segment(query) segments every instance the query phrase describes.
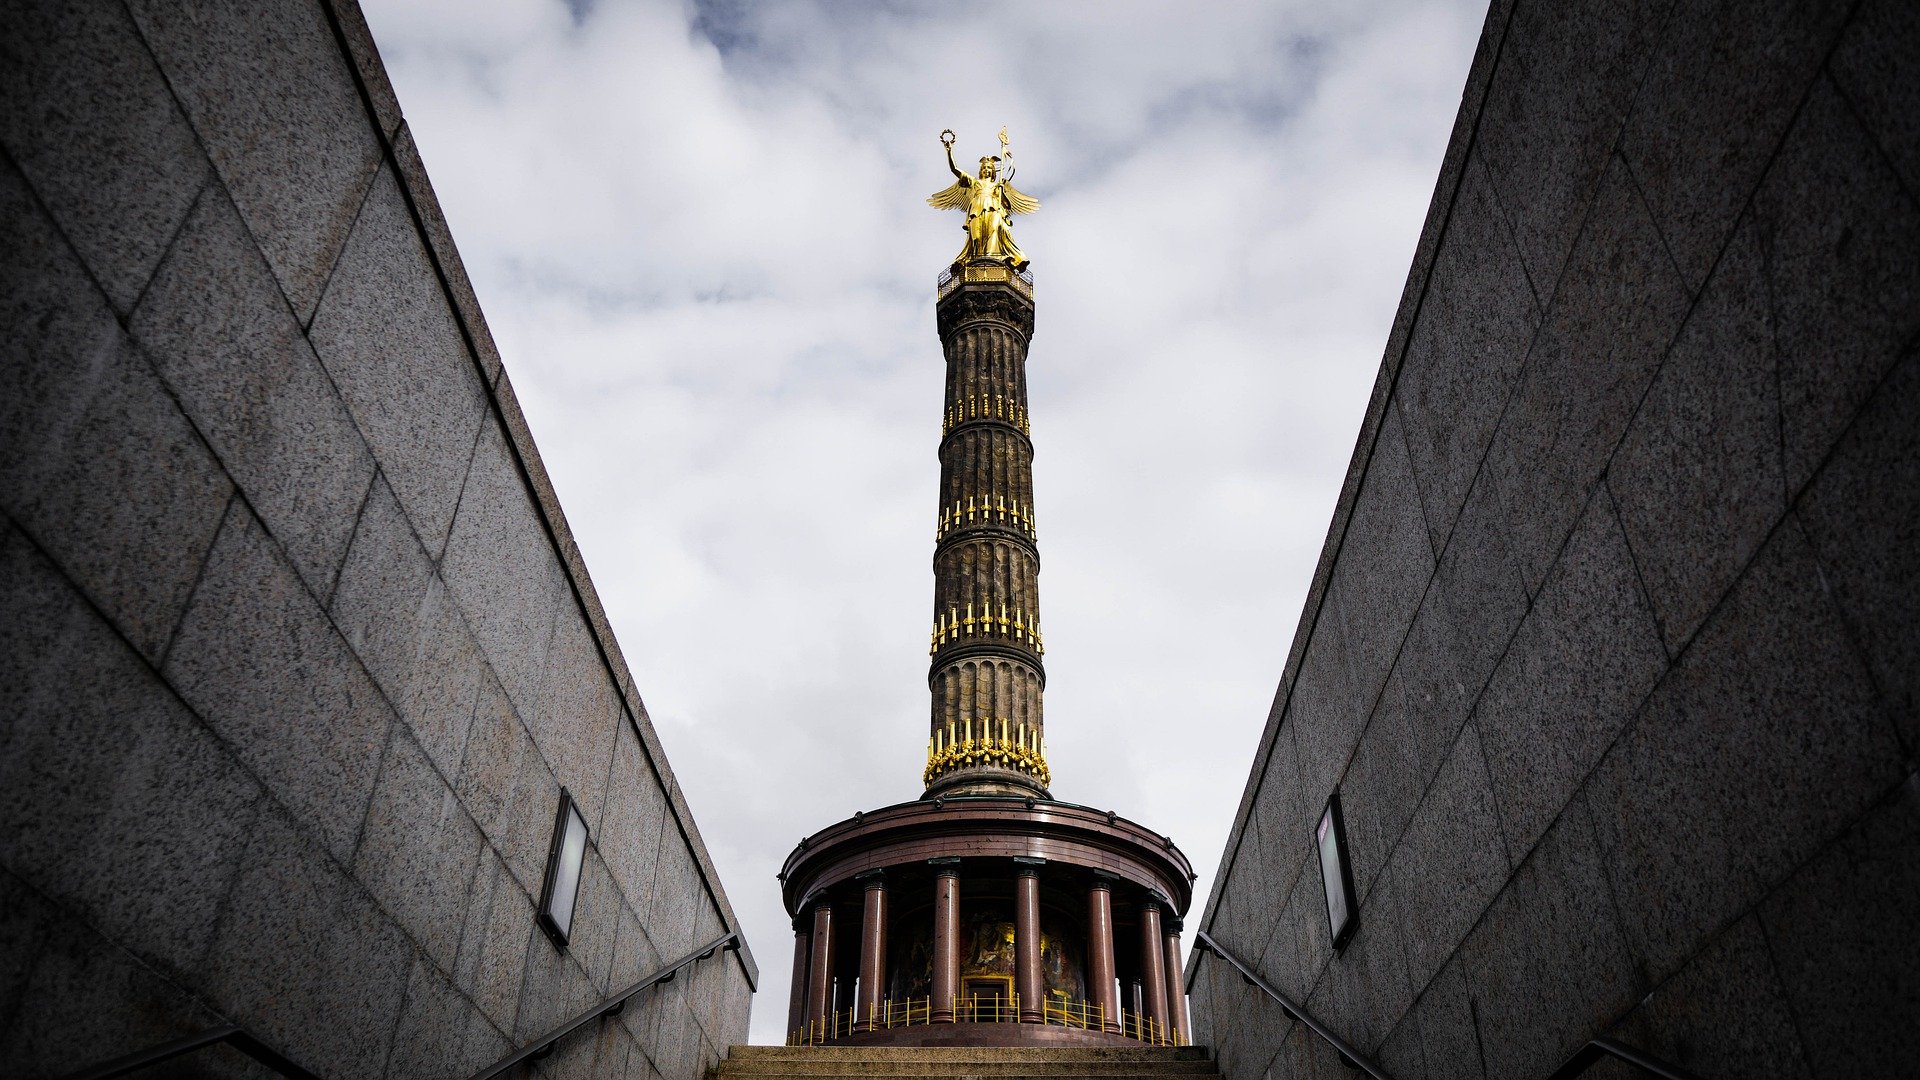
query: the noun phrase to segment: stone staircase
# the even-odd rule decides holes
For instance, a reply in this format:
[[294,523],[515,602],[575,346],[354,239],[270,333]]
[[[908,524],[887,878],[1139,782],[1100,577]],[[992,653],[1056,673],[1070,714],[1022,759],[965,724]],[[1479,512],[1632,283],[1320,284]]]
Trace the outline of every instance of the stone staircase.
[[882,1078],[889,1080],[957,1080],[1027,1077],[1055,1080],[1109,1080],[1113,1078],[1220,1077],[1217,1067],[1206,1047],[858,1047],[786,1047],[734,1045],[717,1070],[718,1080],[791,1077]]

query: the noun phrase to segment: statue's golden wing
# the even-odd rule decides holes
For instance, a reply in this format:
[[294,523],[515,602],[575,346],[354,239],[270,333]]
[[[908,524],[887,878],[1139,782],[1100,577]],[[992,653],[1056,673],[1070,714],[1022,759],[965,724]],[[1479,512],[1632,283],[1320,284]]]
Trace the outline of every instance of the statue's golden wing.
[[965,184],[957,180],[955,183],[927,198],[928,204],[936,209],[956,209],[965,210],[969,209],[970,202]]
[[1038,200],[1019,191],[1010,184],[1002,184],[1007,205],[1010,211],[1017,214],[1033,213],[1039,209],[1040,205]]

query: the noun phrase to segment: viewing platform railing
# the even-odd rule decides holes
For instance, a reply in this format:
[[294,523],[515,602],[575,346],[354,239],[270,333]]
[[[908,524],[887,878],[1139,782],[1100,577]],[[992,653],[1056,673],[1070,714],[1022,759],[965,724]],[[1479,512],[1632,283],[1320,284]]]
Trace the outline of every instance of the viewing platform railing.
[[996,261],[974,262],[957,268],[951,266],[939,274],[936,284],[936,299],[943,299],[964,284],[973,283],[1000,282],[1008,284],[1028,299],[1032,300],[1034,284],[1031,268],[1016,271],[1004,263]]

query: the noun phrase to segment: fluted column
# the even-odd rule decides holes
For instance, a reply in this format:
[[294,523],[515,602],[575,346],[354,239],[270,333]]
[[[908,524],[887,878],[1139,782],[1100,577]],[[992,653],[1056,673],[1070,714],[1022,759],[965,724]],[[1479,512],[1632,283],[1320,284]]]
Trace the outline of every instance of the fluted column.
[[807,1023],[807,997],[811,939],[808,920],[796,917],[792,922],[795,938],[790,995],[789,1017],[787,1027],[789,1034],[800,1029]]
[[1140,924],[1141,934],[1140,944],[1144,1003],[1146,1015],[1164,1033],[1168,1022],[1164,945],[1161,924],[1161,909],[1158,902],[1150,900],[1142,904]]
[[983,794],[1046,795],[1050,777],[1044,758],[1042,699],[1044,680],[1037,581],[1039,566],[1032,483],[1033,448],[1027,433],[1025,362],[1034,319],[1030,288],[1015,280],[974,281],[960,285],[938,299],[937,312],[947,371],[936,538],[934,616],[931,629],[929,683],[932,702],[925,782],[930,795],[951,789]]
[[1105,1031],[1119,1032],[1119,1007],[1112,928],[1111,885],[1109,878],[1095,876],[1088,889],[1088,961],[1091,1004],[1100,1008]]
[[829,902],[820,902],[814,906],[808,1008],[808,1023],[817,1025],[831,1017],[833,1006],[833,989],[832,970],[834,958],[832,947],[833,909]]
[[1044,1019],[1041,974],[1041,944],[1038,869],[1032,865],[1021,865],[1016,868],[1015,889],[1015,960],[1016,990],[1019,1000],[1019,1020],[1023,1023],[1039,1023]]
[[1167,1010],[1172,1033],[1178,1045],[1187,1045],[1190,1041],[1183,967],[1181,963],[1180,936],[1181,922],[1177,919],[1170,919],[1164,932],[1167,999]]
[[859,876],[865,880],[859,983],[859,1006],[857,1030],[872,1030],[879,1005],[883,999],[882,986],[886,970],[886,886],[883,871],[875,870]]
[[930,1016],[931,1022],[950,1023],[955,1021],[954,1005],[959,988],[959,873],[956,865],[945,865],[938,868],[935,880],[933,941],[934,945]]

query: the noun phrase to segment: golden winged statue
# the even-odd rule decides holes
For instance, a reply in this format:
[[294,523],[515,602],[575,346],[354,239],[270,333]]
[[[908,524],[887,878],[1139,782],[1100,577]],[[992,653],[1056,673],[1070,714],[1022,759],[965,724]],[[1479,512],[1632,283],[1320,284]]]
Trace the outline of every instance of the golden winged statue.
[[[956,265],[982,258],[1005,262],[1018,272],[1029,264],[1013,240],[1010,221],[1012,215],[1035,212],[1040,202],[1012,187],[1014,168],[1005,127],[998,133],[1003,155],[981,157],[977,176],[970,176],[958,169],[953,156],[954,133],[950,130],[941,132],[941,141],[946,150],[949,167],[955,178],[953,185],[927,198],[928,204],[937,209],[959,209],[966,212],[967,242],[955,261]],[[1000,175],[1000,163],[1006,161],[1005,176]]]

